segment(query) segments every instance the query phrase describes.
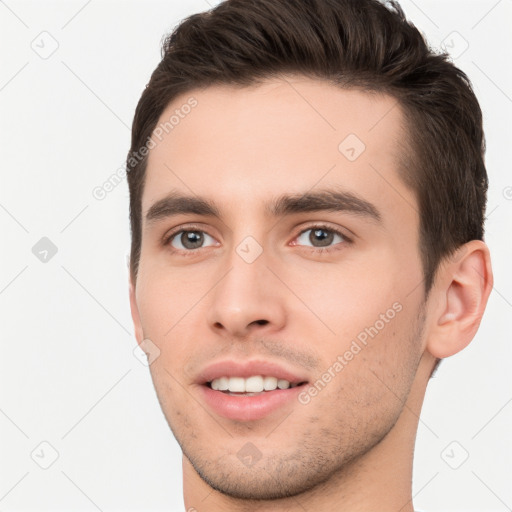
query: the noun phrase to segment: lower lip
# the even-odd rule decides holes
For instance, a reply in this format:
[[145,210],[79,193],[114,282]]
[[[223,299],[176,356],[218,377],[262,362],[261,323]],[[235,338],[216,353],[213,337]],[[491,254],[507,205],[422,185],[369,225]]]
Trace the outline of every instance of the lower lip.
[[295,387],[282,390],[278,389],[251,396],[244,395],[236,396],[212,389],[206,385],[200,385],[201,391],[206,402],[214,412],[231,420],[244,421],[250,421],[262,419],[284,405],[294,400],[298,400],[297,397],[308,384],[304,384]]

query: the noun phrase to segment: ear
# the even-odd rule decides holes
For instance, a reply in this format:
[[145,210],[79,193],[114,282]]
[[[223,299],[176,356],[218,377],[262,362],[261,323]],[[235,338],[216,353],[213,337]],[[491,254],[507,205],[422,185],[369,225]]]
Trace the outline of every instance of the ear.
[[441,265],[436,283],[435,292],[437,299],[426,348],[434,357],[443,358],[453,355],[467,346],[474,337],[479,326],[493,285],[493,277],[489,249],[483,241],[473,240],[460,247],[454,255]]
[[143,333],[139,312],[136,300],[136,288],[131,276],[130,272],[129,285],[129,296],[131,313],[132,319],[134,326],[134,331],[136,338],[138,344],[140,345],[144,338]]

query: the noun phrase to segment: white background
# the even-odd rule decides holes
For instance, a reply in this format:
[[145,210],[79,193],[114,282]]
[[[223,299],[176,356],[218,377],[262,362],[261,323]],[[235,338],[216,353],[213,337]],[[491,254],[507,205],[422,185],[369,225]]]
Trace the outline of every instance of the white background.
[[[148,370],[132,353],[136,345],[129,312],[126,258],[129,248],[128,191],[125,179],[101,201],[92,192],[122,169],[130,143],[130,128],[136,103],[160,57],[160,39],[187,15],[214,7],[214,0],[150,1],[4,1],[0,2],[0,136],[0,228],[2,234],[0,276],[1,343],[0,370],[0,511],[101,510],[182,511],[181,452],[159,408]],[[512,288],[510,271],[512,211],[511,139],[512,99],[512,0],[438,1],[403,0],[402,7],[435,48],[447,40],[456,64],[469,74],[484,112],[490,182],[486,239],[491,251],[496,282],[479,332],[468,348],[444,362],[429,385],[417,437],[413,489],[415,507],[425,511],[512,511],[512,387],[510,379]],[[59,251],[44,264],[33,254],[32,247],[43,237],[49,238]],[[51,464],[53,449],[59,457],[47,470],[39,466]],[[450,468],[461,461],[470,455],[458,469]],[[44,55],[58,45],[53,55]]]

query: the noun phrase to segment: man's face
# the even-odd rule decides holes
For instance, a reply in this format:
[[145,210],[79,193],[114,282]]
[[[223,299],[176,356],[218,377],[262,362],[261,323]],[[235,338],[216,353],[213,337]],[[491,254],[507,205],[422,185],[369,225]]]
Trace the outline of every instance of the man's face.
[[[143,232],[138,279],[132,300],[138,310],[134,315],[139,340],[151,339],[150,351],[159,355],[149,367],[164,414],[185,455],[198,474],[213,487],[229,495],[246,498],[274,498],[298,493],[327,480],[351,461],[363,456],[389,433],[401,415],[425,346],[422,337],[423,278],[418,247],[419,218],[416,198],[397,175],[404,138],[402,113],[393,98],[351,90],[342,90],[323,82],[293,76],[245,89],[218,85],[178,97],[159,118],[164,123],[180,108],[180,120],[150,152],[142,200]],[[151,221],[145,218],[151,207],[171,194],[204,199],[216,208],[218,216],[168,205],[152,209]],[[246,396],[209,387],[216,376],[214,386],[238,391],[238,386],[276,385],[274,377],[300,385]],[[344,209],[327,208],[307,197],[328,191],[348,194],[362,201],[337,201]],[[181,109],[191,96],[198,102],[194,108]],[[292,201],[275,201],[293,195]]]

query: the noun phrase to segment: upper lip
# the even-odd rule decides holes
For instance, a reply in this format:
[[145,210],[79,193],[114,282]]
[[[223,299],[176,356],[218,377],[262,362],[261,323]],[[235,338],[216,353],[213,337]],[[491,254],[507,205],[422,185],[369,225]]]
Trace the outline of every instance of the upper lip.
[[292,384],[297,384],[308,381],[307,377],[286,368],[275,362],[260,360],[239,361],[231,360],[222,360],[211,364],[204,368],[197,376],[195,382],[199,384],[205,384],[210,382],[215,379],[222,377],[242,377],[246,378],[257,375],[266,376],[270,376],[289,381]]

